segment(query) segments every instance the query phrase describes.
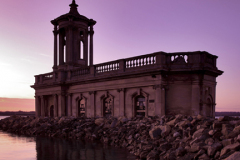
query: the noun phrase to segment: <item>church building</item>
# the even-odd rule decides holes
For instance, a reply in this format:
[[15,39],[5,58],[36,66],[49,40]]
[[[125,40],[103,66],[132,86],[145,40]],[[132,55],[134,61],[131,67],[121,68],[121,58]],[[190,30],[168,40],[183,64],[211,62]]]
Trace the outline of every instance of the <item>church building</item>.
[[93,39],[94,31],[93,27],[96,23],[96,21],[79,14],[77,9],[78,5],[73,0],[70,9],[69,13],[62,15],[50,22],[54,25],[54,59],[53,70],[49,73],[35,75],[35,83],[31,87],[35,89],[35,104],[36,116],[43,116],[58,117],[62,116],[85,117],[106,117],[111,116],[115,117],[124,116],[131,118],[137,116],[173,115],[177,114],[194,115],[200,114],[206,116],[215,117],[216,95],[216,77],[224,73],[216,67],[216,62],[218,57],[207,52],[203,51],[170,53],[160,52],[122,59],[99,64],[93,64]]

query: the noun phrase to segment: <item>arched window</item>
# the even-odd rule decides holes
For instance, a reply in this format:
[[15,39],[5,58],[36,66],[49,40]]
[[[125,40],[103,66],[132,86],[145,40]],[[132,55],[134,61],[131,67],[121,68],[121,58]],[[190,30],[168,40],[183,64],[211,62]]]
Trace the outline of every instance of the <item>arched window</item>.
[[78,101],[78,117],[85,117],[86,116],[85,111],[85,107],[86,103],[84,102],[86,102],[84,98],[82,98],[82,99]]
[[138,115],[145,116],[146,108],[146,106],[145,97],[141,95],[140,95],[136,97],[135,100],[135,115],[137,116]]
[[104,99],[103,104],[103,113],[104,115],[102,116],[108,117],[112,115],[113,102],[113,98],[109,96],[108,97]]
[[84,53],[83,55],[84,51],[84,48],[83,41],[80,41],[80,46],[79,44],[80,48],[79,47],[80,54],[79,52],[80,56],[79,54],[81,60],[82,59],[84,58]]

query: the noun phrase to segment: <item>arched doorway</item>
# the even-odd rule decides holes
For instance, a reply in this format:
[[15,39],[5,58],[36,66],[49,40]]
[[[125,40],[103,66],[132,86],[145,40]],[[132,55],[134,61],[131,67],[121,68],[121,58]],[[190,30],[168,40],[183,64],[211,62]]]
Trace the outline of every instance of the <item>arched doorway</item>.
[[145,97],[141,95],[140,95],[136,97],[135,100],[135,115],[138,116],[136,115],[145,116],[146,108],[146,106]]
[[50,106],[50,117],[54,117],[54,106],[52,106],[54,105]]
[[85,117],[86,116],[85,109],[85,102],[86,102],[84,98],[78,101],[78,117]]
[[108,117],[112,115],[113,100],[113,98],[109,96],[103,100],[103,116]]

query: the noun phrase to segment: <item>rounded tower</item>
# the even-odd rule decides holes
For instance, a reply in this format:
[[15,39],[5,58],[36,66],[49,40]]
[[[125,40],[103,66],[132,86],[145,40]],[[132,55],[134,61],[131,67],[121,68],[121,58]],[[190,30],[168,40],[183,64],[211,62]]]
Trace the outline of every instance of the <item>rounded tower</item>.
[[93,33],[94,35],[93,26],[97,23],[93,19],[89,19],[82,15],[80,15],[77,9],[78,5],[76,4],[75,0],[69,5],[70,9],[69,13],[62,15],[55,19],[50,22],[54,25],[54,61],[53,70],[64,69],[71,69],[77,67],[83,67],[93,65]]

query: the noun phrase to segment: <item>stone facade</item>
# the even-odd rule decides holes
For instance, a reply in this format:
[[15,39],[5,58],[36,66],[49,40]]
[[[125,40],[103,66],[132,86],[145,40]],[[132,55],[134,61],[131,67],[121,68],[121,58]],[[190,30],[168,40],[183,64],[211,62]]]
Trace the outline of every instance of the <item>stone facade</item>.
[[216,67],[217,56],[212,55],[205,51],[187,52],[172,53],[158,52],[150,54],[93,65],[93,26],[97,23],[93,19],[89,19],[79,14],[75,0],[72,1],[70,12],[51,21],[54,26],[54,63],[52,72],[35,76],[35,84],[31,86],[35,91],[35,103],[36,116],[50,116],[54,117],[65,116],[72,116],[76,117],[81,116],[92,117],[115,116],[113,117],[124,116],[131,118],[140,115],[144,116],[167,115],[183,114],[190,115],[195,115],[200,114],[211,117],[215,116],[216,77],[224,73]]

